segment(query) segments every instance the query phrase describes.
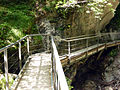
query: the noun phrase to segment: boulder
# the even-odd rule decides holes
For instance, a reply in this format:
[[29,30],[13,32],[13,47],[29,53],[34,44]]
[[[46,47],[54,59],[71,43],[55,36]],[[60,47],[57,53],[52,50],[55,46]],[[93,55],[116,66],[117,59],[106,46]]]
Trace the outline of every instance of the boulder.
[[84,84],[83,85],[83,90],[96,90],[96,86],[97,87],[94,81],[88,80],[84,82],[86,83]]

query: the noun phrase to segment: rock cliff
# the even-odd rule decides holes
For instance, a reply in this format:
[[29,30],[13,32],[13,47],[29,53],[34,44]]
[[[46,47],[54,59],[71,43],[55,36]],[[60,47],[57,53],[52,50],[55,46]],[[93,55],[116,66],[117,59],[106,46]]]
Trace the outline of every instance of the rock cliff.
[[[114,16],[115,12],[116,9],[119,4],[119,0],[98,0],[98,4],[92,2],[92,3],[88,2],[84,2],[80,3],[78,1],[80,0],[74,0],[73,4],[72,8],[70,5],[72,5],[67,3],[67,7],[64,5],[62,5],[66,7],[63,7],[56,10],[51,9],[51,7],[49,3],[54,3],[51,1],[47,1],[42,5],[43,4],[39,1],[36,6],[37,10],[37,21],[36,21],[38,25],[40,33],[41,32],[45,32],[46,32],[46,28],[45,31],[44,30],[44,26],[42,24],[41,22],[45,22],[43,21],[46,20],[50,21],[51,27],[55,29],[57,34],[58,36],[58,34],[62,37],[66,38],[67,37],[77,36],[86,34],[93,34],[100,33],[110,21]],[[67,12],[66,8],[67,9],[69,10]],[[55,8],[55,4],[53,8]],[[74,8],[74,4],[76,5]],[[42,27],[40,26],[43,26],[43,29]],[[77,8],[75,7],[78,6]],[[71,0],[67,0],[69,1]],[[83,1],[85,0],[81,0]],[[96,0],[92,0],[94,1]]]
[[[103,7],[102,6],[102,10],[103,10],[101,15],[100,16],[101,19],[95,18],[95,13],[91,10],[89,11],[91,12],[86,13],[88,9],[86,9],[87,5],[88,4],[83,4],[83,5],[82,9],[83,8],[81,12],[74,11],[65,22],[67,25],[71,25],[72,26],[68,29],[64,30],[64,35],[69,37],[73,36],[77,36],[83,34],[93,34],[98,33],[105,28],[105,27],[110,21],[114,16],[114,9],[115,11],[119,3],[119,0],[107,0],[109,1],[105,3],[108,3],[104,5],[107,5]],[[98,6],[97,8],[101,8],[101,7]],[[109,4],[112,4],[111,7]],[[88,8],[90,9],[92,8]]]

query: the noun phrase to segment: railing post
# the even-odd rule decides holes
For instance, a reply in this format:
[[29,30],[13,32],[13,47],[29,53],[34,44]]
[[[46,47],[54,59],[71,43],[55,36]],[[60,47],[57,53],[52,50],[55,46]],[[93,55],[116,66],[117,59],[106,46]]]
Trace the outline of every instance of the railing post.
[[8,63],[7,52],[7,48],[4,52],[4,63],[5,73],[6,85],[6,90],[9,90],[9,84],[8,71]]
[[86,39],[86,46],[87,50],[86,57],[88,57],[88,39]]
[[99,36],[98,34],[97,41],[97,53],[99,50]]
[[118,51],[120,48],[119,43],[118,45]]
[[20,71],[22,69],[22,65],[21,56],[21,42],[19,42],[19,63]]
[[47,35],[47,50],[49,53],[50,49],[50,41],[49,37],[51,36]]
[[69,50],[71,50],[70,45],[70,41],[68,41],[68,58],[70,61],[70,55],[71,51]]
[[29,35],[27,38],[27,51],[29,56],[29,53],[30,49],[29,46],[30,46],[29,43]]
[[107,49],[107,36],[105,34],[105,49]]

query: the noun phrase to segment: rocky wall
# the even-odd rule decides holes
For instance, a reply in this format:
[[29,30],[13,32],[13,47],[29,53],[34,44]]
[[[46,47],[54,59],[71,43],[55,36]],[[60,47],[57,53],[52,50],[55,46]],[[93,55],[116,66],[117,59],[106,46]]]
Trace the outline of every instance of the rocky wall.
[[66,25],[71,25],[69,29],[64,30],[64,36],[67,37],[78,36],[84,34],[92,34],[101,33],[99,32],[105,28],[105,27],[110,21],[114,16],[114,11],[111,10],[112,7],[113,10],[117,10],[116,9],[119,3],[119,0],[110,0],[106,3],[110,3],[113,5],[111,6],[110,6],[106,4],[106,6],[102,8],[103,10],[102,14],[100,15],[101,19],[99,19],[95,18],[95,16],[94,12],[91,11],[88,13],[85,12],[87,11],[86,6],[88,4],[83,4],[82,11],[75,11],[71,13],[70,14],[68,18],[65,22]]

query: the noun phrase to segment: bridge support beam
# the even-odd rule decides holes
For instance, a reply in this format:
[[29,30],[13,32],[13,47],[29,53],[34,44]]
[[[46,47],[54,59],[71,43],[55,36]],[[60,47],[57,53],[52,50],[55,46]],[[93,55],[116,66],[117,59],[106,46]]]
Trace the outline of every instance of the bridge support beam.
[[102,54],[104,50],[100,51],[100,52],[96,60],[100,60],[99,59]]

